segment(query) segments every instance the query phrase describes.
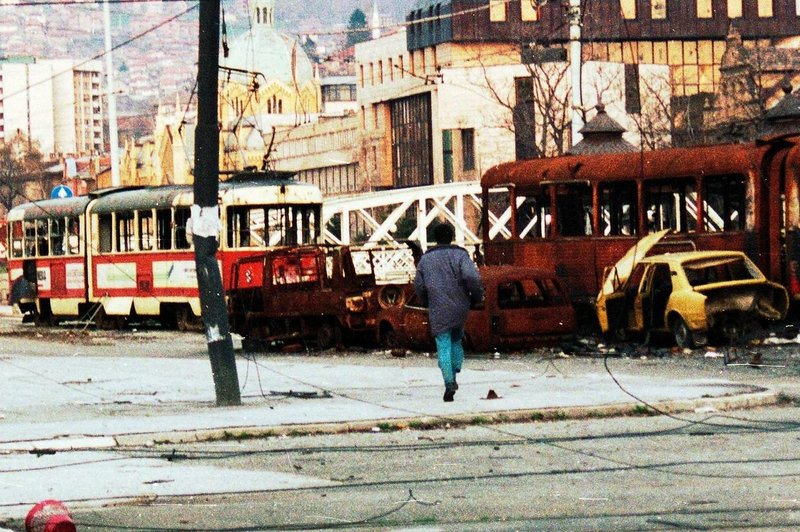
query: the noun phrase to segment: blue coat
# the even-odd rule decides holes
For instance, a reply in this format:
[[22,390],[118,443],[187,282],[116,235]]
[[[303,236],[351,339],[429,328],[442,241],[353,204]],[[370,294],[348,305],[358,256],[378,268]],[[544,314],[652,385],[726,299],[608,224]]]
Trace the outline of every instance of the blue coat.
[[431,333],[435,336],[453,327],[463,327],[471,304],[480,303],[483,299],[484,291],[477,268],[464,248],[453,245],[441,245],[432,248],[422,255],[418,263],[415,280],[415,290],[418,296],[429,308],[429,322]]

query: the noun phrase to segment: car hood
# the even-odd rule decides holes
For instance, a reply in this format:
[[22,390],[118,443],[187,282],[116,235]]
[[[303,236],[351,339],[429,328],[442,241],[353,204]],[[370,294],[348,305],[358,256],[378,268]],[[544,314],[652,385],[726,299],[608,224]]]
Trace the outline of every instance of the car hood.
[[667,234],[672,230],[670,229],[665,229],[660,231],[646,235],[627,251],[625,255],[607,272],[601,291],[601,295],[608,295],[614,293],[616,289],[627,281],[635,265]]

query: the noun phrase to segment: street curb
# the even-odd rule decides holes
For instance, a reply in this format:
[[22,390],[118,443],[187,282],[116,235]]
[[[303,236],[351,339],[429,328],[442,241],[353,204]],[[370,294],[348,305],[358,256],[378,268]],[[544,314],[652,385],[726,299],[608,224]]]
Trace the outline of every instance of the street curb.
[[114,436],[118,447],[150,446],[160,444],[197,443],[201,442],[309,435],[340,434],[354,432],[387,432],[409,428],[421,430],[516,422],[554,421],[597,418],[670,414],[685,412],[708,413],[731,410],[747,409],[778,404],[781,400],[781,392],[753,387],[756,392],[748,394],[695,399],[658,401],[650,403],[646,406],[640,402],[632,402],[593,406],[553,407],[486,412],[482,411],[438,416],[422,416],[387,418],[340,422],[289,424],[266,426],[249,426],[148,433],[127,434]]
[[36,454],[53,454],[58,452],[155,446],[161,444],[196,443],[214,441],[254,439],[258,438],[372,432],[388,432],[407,429],[424,430],[507,423],[524,423],[632,416],[652,416],[685,412],[706,413],[762,407],[780,403],[786,393],[752,386],[754,393],[694,399],[655,401],[646,405],[640,402],[631,402],[592,406],[546,407],[541,408],[491,411],[477,411],[447,415],[396,417],[351,421],[306,423],[260,426],[246,426],[108,435],[61,436],[49,439],[33,440],[10,443],[0,446],[0,453],[25,452]]

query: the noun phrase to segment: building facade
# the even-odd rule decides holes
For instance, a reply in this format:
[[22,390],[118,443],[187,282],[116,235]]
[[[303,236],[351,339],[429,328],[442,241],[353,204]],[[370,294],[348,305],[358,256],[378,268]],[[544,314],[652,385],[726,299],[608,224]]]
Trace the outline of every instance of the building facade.
[[[666,65],[670,70],[672,127],[677,143],[704,142],[708,137],[692,131],[702,127],[703,114],[722,85],[722,60],[727,46],[726,38],[732,27],[740,34],[743,47],[750,50],[796,50],[800,41],[800,0],[596,0],[533,2],[529,0],[454,0],[448,1],[422,0],[408,16],[408,48],[411,54],[425,54],[427,50],[446,43],[470,44],[491,42],[506,43],[519,49],[522,56],[565,55],[570,43],[571,15],[580,23],[580,44],[582,61],[622,62],[632,77],[641,64]],[[798,84],[800,73],[794,71],[788,80],[769,75],[764,77],[760,93],[766,107],[780,99],[782,83],[788,81]],[[588,109],[584,94],[583,110]]]
[[318,73],[298,41],[276,30],[275,25],[275,0],[250,0],[250,30],[235,38],[230,44],[227,56],[223,53],[220,58],[219,105],[218,114],[222,125],[221,138],[222,148],[221,165],[224,170],[237,170],[249,166],[263,167],[271,143],[273,129],[290,129],[317,121],[322,110],[321,88]]
[[[558,57],[534,63],[524,63],[517,47],[503,43],[464,43],[444,42],[422,49],[408,50],[406,30],[356,45],[356,57],[362,135],[361,158],[364,178],[373,189],[403,187],[476,180],[490,166],[510,160],[564,153],[571,144],[569,133],[571,82],[568,63]],[[637,145],[647,142],[661,144],[669,142],[669,123],[660,111],[670,100],[669,69],[663,65],[641,64],[632,77],[622,62],[588,61],[582,65],[584,101],[588,109],[594,109],[598,103],[604,103],[607,112],[627,129],[626,139]]]
[[20,133],[37,144],[46,158],[95,155],[106,152],[104,128],[106,116],[102,87],[102,69],[99,61],[80,62],[69,60],[40,60],[32,58],[13,58],[0,60],[0,140],[7,140]]

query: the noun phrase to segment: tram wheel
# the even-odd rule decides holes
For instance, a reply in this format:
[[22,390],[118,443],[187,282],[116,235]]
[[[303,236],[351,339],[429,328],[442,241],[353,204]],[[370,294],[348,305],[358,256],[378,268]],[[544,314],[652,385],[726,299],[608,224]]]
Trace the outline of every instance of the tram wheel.
[[176,311],[176,322],[178,330],[192,332],[199,332],[203,331],[203,321],[198,317],[196,317],[188,306],[183,306]]

